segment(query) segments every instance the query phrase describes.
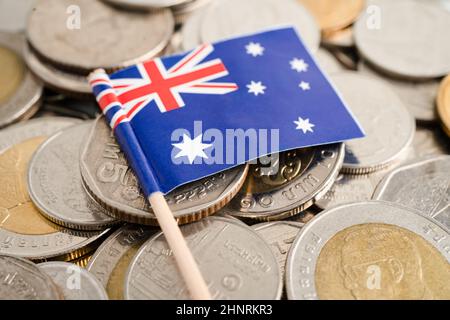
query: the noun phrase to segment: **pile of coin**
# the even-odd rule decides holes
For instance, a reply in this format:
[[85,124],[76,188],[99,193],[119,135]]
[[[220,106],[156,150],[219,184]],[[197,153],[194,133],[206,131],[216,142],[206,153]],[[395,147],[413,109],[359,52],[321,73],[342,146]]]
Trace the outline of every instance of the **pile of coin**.
[[238,167],[175,189],[165,196],[215,299],[450,299],[450,43],[446,38],[450,25],[450,7],[447,0],[343,0],[101,0],[32,0],[24,2],[5,0],[3,5],[15,19],[0,16],[0,185],[0,279],[0,299],[186,299],[190,297],[167,243],[129,165],[93,99],[85,76],[97,67],[111,71],[158,56],[190,50],[200,44],[288,24],[294,26],[367,135],[362,139],[280,153],[276,170],[262,161]]

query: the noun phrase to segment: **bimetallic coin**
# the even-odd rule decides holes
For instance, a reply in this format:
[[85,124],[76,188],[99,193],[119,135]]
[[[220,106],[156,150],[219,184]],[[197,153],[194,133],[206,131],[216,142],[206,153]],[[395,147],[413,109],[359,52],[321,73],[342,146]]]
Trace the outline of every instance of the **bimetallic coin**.
[[[195,223],[182,226],[181,230],[197,262],[212,295],[213,299],[234,299],[259,300],[280,299],[282,283],[277,261],[269,246],[255,231],[239,222],[230,219],[215,217],[209,217]],[[177,266],[171,251],[161,231],[151,238],[139,249],[128,270],[125,285],[125,298],[135,300],[150,299],[189,299],[189,294]]]
[[86,270],[74,264],[65,262],[45,262],[38,265],[41,270],[48,275],[59,288],[63,295],[65,300],[108,300],[108,296],[100,282],[90,273]]
[[19,34],[13,34],[0,32],[0,89],[0,127],[6,126],[17,120],[31,117],[37,110],[39,106],[43,88],[42,85],[28,69],[22,59],[22,52],[25,42],[23,35]]
[[117,220],[109,216],[103,208],[87,195],[83,187],[79,164],[79,158],[80,148],[83,144],[94,122],[88,122],[79,125],[73,126],[57,133],[44,142],[36,151],[29,164],[28,177],[28,189],[33,202],[45,217],[63,227],[80,230],[102,230],[117,223]]
[[267,167],[261,164],[250,165],[249,174],[244,185],[236,196],[225,209],[230,214],[237,217],[269,221],[283,219],[297,214],[309,207],[331,187],[341,168],[344,155],[344,144],[334,144],[285,152],[280,154],[279,162],[273,163],[279,167]]
[[281,272],[282,277],[284,280],[285,271],[285,267],[288,253],[292,244],[299,233],[304,224],[296,222],[280,221],[274,222],[262,223],[251,226],[251,228],[257,232],[270,246],[274,254],[277,259]]
[[286,285],[288,298],[293,300],[316,299],[354,299],[363,300],[450,299],[450,289],[447,282],[450,277],[450,235],[445,229],[430,219],[412,210],[392,204],[375,201],[349,204],[325,211],[304,227],[292,246],[288,258],[286,272]]
[[367,174],[386,167],[403,157],[411,144],[414,136],[415,126],[414,120],[399,98],[390,88],[387,84],[369,77],[360,75],[355,72],[342,72],[331,75],[331,79],[347,104],[366,133],[366,138],[351,140],[346,142],[346,153],[343,168],[343,173],[358,174]]
[[57,287],[49,276],[43,272],[34,264],[27,260],[11,256],[0,254],[0,280],[0,300],[58,300],[62,299]]
[[446,226],[450,231],[450,156],[440,156],[414,162],[403,166],[394,170],[384,178],[377,188],[373,196],[373,199],[393,202],[414,209]]
[[444,76],[450,72],[450,41],[448,41],[448,30],[450,30],[450,13],[444,10],[436,2],[428,1],[384,1],[376,2],[376,10],[367,10],[356,22],[354,32],[357,47],[362,56],[374,65],[389,74],[405,78],[426,79]]
[[[86,188],[92,196],[114,216],[127,222],[151,225],[157,225],[156,219],[147,200],[141,192],[137,179],[128,164],[104,118],[100,117],[96,121],[81,156],[81,173]],[[180,187],[166,195],[166,199],[175,217],[180,224],[196,221],[217,211],[228,203],[238,191],[244,182],[249,166],[243,165]]]
[[436,120],[436,116],[435,103],[438,92],[439,84],[438,80],[421,81],[403,80],[386,76],[367,65],[367,63],[360,63],[358,66],[358,73],[388,82],[392,89],[397,94],[404,104],[415,118],[417,121],[431,122]]
[[297,0],[302,4],[309,10],[310,10],[318,22],[322,32],[327,32],[342,29],[352,24],[357,18],[364,8],[365,2],[364,0]]
[[147,241],[158,230],[136,225],[126,224],[108,237],[96,251],[87,266],[87,270],[95,276],[106,290],[111,300],[124,300],[124,285],[126,272],[133,258],[143,243]]
[[208,7],[201,25],[201,40],[205,43],[211,43],[217,41],[244,34],[259,32],[266,29],[282,25],[293,25],[301,36],[306,46],[314,53],[318,48],[320,40],[320,31],[314,19],[306,9],[301,5],[290,0],[216,0]]
[[[41,58],[63,68],[85,72],[100,67],[110,70],[131,65],[151,58],[163,50],[169,40],[174,28],[174,19],[169,9],[156,10],[149,12],[140,12],[124,10],[119,10],[101,1],[83,0],[38,0],[29,18],[27,29],[27,37],[31,46],[35,49]],[[72,16],[67,16],[68,9],[72,8]]]
[[450,75],[443,80],[439,89],[437,101],[437,107],[439,115],[443,128],[446,132],[450,138]]
[[41,136],[26,140],[15,145],[0,154],[0,185],[4,186],[0,191],[0,254],[7,254],[37,260],[49,259],[72,260],[91,251],[96,244],[107,231],[99,232],[86,232],[82,233],[67,229],[63,229],[44,218],[33,204],[28,194],[26,179],[29,161],[33,153],[46,138]]

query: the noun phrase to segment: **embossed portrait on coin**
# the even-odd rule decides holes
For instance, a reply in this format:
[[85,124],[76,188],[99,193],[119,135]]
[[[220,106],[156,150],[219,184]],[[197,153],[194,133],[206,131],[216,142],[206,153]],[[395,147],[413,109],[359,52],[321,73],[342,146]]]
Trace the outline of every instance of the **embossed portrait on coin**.
[[433,247],[418,235],[396,226],[380,224],[365,224],[350,227],[339,232],[326,243],[319,256],[316,269],[316,286],[318,294],[321,299],[356,299],[361,300],[384,299],[432,299],[446,297],[450,297],[450,289],[441,285],[436,277],[443,279],[450,277],[450,266],[442,255]]

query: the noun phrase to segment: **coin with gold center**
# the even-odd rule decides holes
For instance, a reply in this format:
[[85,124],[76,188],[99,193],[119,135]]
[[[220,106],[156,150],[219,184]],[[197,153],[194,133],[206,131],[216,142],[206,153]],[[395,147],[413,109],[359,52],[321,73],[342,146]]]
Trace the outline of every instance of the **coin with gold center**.
[[437,101],[438,113],[442,123],[444,129],[450,138],[450,74],[442,82],[439,91]]

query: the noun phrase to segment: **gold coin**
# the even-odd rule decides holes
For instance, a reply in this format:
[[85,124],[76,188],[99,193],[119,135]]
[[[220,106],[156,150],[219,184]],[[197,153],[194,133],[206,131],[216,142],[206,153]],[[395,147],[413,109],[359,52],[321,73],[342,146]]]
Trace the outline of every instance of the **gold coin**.
[[437,99],[437,105],[438,113],[444,129],[448,136],[450,137],[450,74],[442,82],[439,91]]
[[25,66],[21,58],[13,51],[3,47],[0,47],[0,89],[0,103],[8,101],[13,95],[17,90],[21,84],[24,78],[25,74]]
[[32,202],[28,194],[26,178],[28,169],[28,164],[34,152],[38,147],[46,138],[44,137],[37,137],[25,141],[14,146],[4,152],[0,156],[0,184],[3,188],[0,188],[0,228],[16,233],[30,235],[44,235],[58,232],[58,227],[54,224],[43,217],[39,212]]
[[337,233],[323,247],[318,258],[315,273],[315,280],[317,292],[320,299],[356,299],[360,300],[385,299],[394,300],[421,299],[427,300],[434,299],[450,299],[450,287],[448,283],[450,276],[450,266],[444,257],[430,244],[420,236],[406,229],[393,225],[372,223],[352,226]]
[[93,254],[93,252],[87,254],[77,258],[70,261],[69,262],[74,264],[85,269],[91,258]]
[[325,32],[342,29],[352,24],[357,18],[363,9],[365,4],[365,0],[297,0],[302,4],[314,15],[322,31]]

